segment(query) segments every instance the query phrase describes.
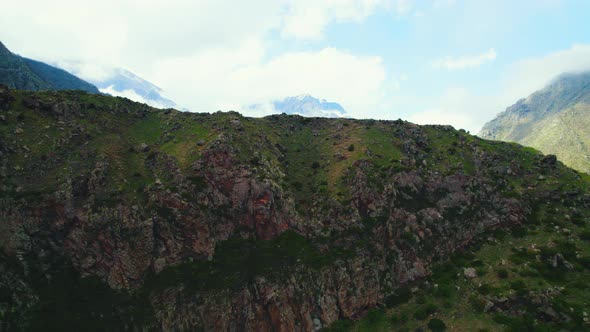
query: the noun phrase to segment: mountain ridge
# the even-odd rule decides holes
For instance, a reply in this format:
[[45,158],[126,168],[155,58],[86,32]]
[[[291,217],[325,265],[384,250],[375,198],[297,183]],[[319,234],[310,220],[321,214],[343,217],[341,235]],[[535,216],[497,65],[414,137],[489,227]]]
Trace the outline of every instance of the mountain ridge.
[[[367,315],[371,324],[383,323],[380,308],[404,305],[412,315],[395,319],[399,326],[423,328],[427,317],[465,326],[499,329],[504,325],[525,326],[532,324],[576,330],[586,327],[580,303],[587,302],[588,244],[584,238],[590,218],[589,178],[536,151],[517,144],[487,141],[447,126],[419,126],[402,120],[390,121],[314,118],[288,115],[248,118],[235,112],[193,113],[156,109],[126,99],[71,91],[26,92],[0,88],[0,179],[2,183],[0,194],[0,324],[3,329],[45,330],[132,329],[181,330],[314,331]],[[474,256],[482,240],[506,256]],[[504,267],[513,284],[492,278]],[[516,252],[506,252],[503,247],[513,248],[511,241],[520,245]],[[565,284],[570,293],[558,289]]]
[[586,129],[590,115],[590,72],[561,74],[545,87],[509,107],[490,122],[486,123],[479,134],[481,137],[499,140],[512,141],[534,147],[546,153],[555,154],[567,164],[581,171],[590,172],[590,135]]
[[14,54],[8,50],[5,45],[0,42],[0,84],[4,84],[11,88],[27,90],[80,90],[92,93],[99,93],[99,90],[91,84],[61,69],[54,67],[42,62],[30,59]]

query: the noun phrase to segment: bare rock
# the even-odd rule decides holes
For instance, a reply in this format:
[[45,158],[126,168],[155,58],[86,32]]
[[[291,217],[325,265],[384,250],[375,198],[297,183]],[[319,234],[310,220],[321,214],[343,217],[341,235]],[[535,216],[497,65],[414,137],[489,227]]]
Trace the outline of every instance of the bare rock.
[[471,267],[469,268],[464,268],[464,275],[466,278],[470,278],[470,279],[478,277],[477,276],[477,272],[475,268],[471,268]]

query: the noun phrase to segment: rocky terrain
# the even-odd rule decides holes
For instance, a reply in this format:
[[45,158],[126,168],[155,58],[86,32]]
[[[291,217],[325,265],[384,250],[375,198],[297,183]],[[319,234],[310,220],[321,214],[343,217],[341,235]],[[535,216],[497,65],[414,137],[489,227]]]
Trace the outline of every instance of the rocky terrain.
[[[584,282],[588,276],[589,192],[590,178],[533,149],[510,143],[487,141],[447,126],[419,126],[408,122],[312,118],[284,115],[248,119],[235,112],[202,114],[155,109],[124,99],[73,91],[23,92],[1,87],[0,96],[0,330],[149,330],[310,331],[322,329],[380,329],[463,324],[497,330],[525,317],[542,326],[575,330],[587,328],[584,309],[590,298]],[[465,309],[453,300],[462,284],[476,282],[502,258],[513,282],[562,273],[578,282],[564,290],[553,284],[518,284],[512,296],[489,290],[474,297],[475,309]],[[447,316],[423,298],[433,298],[443,289],[444,306],[475,316]],[[513,236],[523,241],[548,228],[561,238],[544,237],[534,248],[509,242]],[[512,249],[520,263],[492,255]],[[394,310],[400,306],[418,314],[409,318]],[[517,274],[526,265],[530,276]],[[496,247],[481,247],[482,240]],[[491,314],[503,314],[492,321]]]
[[590,124],[590,72],[563,74],[554,80],[543,89],[532,94],[528,97],[518,101],[485,125],[479,134],[482,138],[515,142],[538,149],[547,154],[554,154],[568,166],[586,173],[590,173],[590,132],[588,128]]

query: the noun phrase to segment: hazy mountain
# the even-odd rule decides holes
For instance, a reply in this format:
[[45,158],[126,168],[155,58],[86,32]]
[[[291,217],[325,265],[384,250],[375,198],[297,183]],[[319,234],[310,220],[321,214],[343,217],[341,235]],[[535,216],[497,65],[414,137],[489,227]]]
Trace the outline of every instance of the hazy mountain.
[[132,100],[148,104],[153,107],[166,108],[178,107],[173,101],[162,96],[162,89],[150,82],[123,68],[115,68],[107,66],[70,61],[60,61],[55,64],[87,80],[97,86],[101,92],[116,96],[126,97]]
[[307,94],[293,97],[288,97],[282,100],[273,102],[273,106],[279,113],[294,114],[310,117],[341,117],[346,113],[343,107],[339,104],[335,102],[329,102],[324,99],[317,99]]
[[533,147],[545,153],[554,154],[567,165],[584,172],[590,172],[590,72],[563,74],[554,80],[544,88],[519,101],[508,108],[494,119],[486,124],[478,136],[491,139],[517,142],[521,144]]
[[248,107],[248,111],[260,111],[264,110],[268,113],[283,113],[308,117],[321,117],[336,118],[345,116],[346,112],[342,106],[335,102],[329,102],[324,99],[319,99],[307,94],[296,96],[288,97],[281,100],[276,100],[269,104],[271,105],[257,104]]
[[99,90],[91,84],[61,69],[54,67],[42,62],[22,57],[11,52],[0,42],[0,83],[6,85],[11,88],[25,90],[81,90],[92,93],[99,93]]

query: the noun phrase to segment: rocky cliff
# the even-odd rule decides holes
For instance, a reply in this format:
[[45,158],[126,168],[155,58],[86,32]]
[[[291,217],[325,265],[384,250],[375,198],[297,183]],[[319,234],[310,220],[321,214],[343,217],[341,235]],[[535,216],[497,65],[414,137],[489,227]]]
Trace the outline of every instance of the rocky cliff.
[[340,319],[355,318],[382,304],[396,291],[431,274],[432,268],[488,232],[527,224],[537,204],[552,202],[575,214],[588,208],[588,178],[563,166],[553,158],[515,144],[487,141],[446,126],[419,126],[407,122],[310,118],[283,115],[249,119],[235,113],[198,114],[156,109],[124,99],[73,92],[19,92],[0,88],[0,290],[1,329],[71,329],[306,331],[318,330]]

